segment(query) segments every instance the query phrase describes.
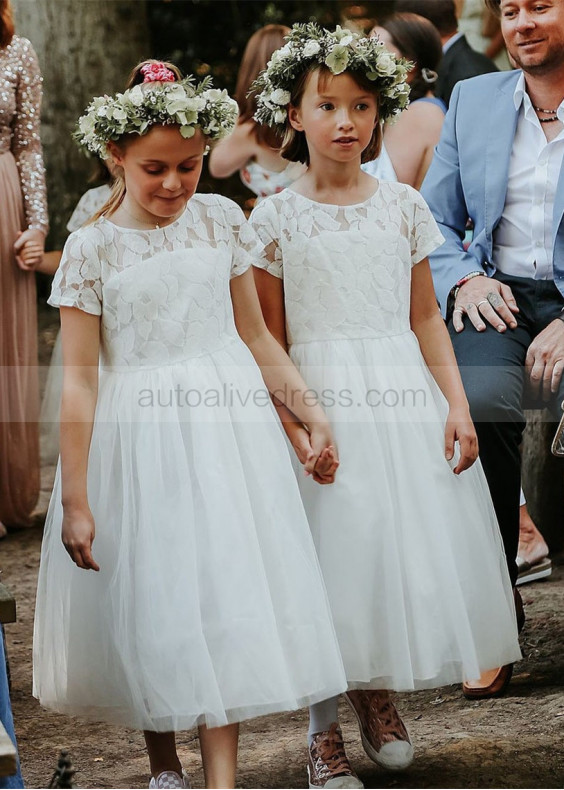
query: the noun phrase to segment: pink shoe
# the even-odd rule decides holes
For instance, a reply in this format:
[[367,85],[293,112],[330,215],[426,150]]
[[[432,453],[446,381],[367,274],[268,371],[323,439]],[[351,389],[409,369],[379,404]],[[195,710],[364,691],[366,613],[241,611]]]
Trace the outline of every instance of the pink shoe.
[[335,721],[327,731],[314,734],[309,750],[308,772],[309,780],[309,788],[343,788],[360,789],[365,787],[354,772],[346,756],[342,734],[338,725]]
[[413,750],[407,730],[388,692],[384,690],[356,690],[348,692],[344,695],[356,716],[359,724],[362,743],[365,751],[371,760],[383,768],[392,771],[398,771],[406,769],[413,760]]

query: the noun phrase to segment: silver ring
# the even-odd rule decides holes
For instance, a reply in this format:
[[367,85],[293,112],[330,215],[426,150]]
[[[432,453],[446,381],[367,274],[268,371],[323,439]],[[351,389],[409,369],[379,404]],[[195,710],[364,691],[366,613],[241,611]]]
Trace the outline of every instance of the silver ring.
[[480,305],[483,304],[490,304],[489,300],[486,298],[487,299],[483,299],[476,304],[476,306],[478,309]]
[[453,313],[460,312],[460,313],[464,313],[463,309],[458,307],[457,307],[453,309]]

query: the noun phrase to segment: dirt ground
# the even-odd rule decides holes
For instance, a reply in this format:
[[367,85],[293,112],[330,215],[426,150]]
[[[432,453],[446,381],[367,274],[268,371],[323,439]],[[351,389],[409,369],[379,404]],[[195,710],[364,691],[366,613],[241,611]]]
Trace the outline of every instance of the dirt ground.
[[[348,754],[367,788],[564,788],[564,555],[559,556],[551,579],[521,588],[526,608],[527,621],[521,637],[523,660],[518,663],[506,697],[480,702],[465,701],[456,685],[432,691],[398,695],[398,704],[415,743],[415,760],[408,772],[397,776],[377,769],[364,754],[348,708],[342,707],[342,721]],[[148,787],[148,765],[141,733],[103,725],[85,724],[43,711],[31,695],[33,612],[43,519],[54,469],[43,469],[43,488],[35,527],[13,533],[0,543],[0,566],[3,580],[17,597],[18,622],[5,627],[12,675],[12,701],[24,777],[28,787],[47,788],[61,748],[72,753],[77,788],[139,788]],[[257,719],[241,727],[238,787],[307,788],[305,739],[307,730],[306,711]],[[180,756],[191,776],[194,787],[204,787],[196,733],[181,733],[178,739]],[[44,361],[55,338],[52,318],[41,315],[41,348]]]

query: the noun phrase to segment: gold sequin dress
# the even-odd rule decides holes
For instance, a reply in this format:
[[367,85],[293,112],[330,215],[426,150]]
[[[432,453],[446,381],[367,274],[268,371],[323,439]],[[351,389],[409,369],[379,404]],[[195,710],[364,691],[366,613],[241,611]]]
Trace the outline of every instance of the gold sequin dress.
[[39,132],[40,125],[41,77],[35,52],[27,39],[14,36],[10,44],[0,50],[0,521],[11,526],[23,526],[28,523],[39,492],[37,329],[35,273],[23,271],[17,266],[13,251],[13,245],[19,231],[34,227],[47,233],[48,227],[44,170]]

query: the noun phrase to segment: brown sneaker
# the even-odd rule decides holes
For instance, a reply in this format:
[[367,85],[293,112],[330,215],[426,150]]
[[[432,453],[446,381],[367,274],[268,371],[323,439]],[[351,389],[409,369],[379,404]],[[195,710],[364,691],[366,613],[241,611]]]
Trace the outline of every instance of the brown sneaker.
[[332,723],[330,730],[315,734],[309,748],[309,760],[308,764],[309,788],[365,788],[352,769],[345,752],[343,739],[341,731],[337,723]]
[[407,730],[388,692],[383,690],[374,691],[370,690],[366,691],[354,690],[346,693],[345,697],[355,714],[359,724],[362,743],[366,753],[370,759],[383,768],[394,771],[404,770],[410,765],[413,759],[413,750]]

